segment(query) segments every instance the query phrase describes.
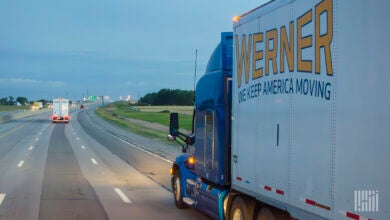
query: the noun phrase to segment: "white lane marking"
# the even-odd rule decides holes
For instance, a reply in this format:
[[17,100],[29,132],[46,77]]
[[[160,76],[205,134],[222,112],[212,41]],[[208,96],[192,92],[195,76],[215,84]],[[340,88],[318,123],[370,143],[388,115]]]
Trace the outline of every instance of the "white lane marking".
[[24,162],[23,160],[19,162],[18,166],[19,168],[23,166]]
[[149,151],[137,146],[130,143],[125,140],[122,139],[110,133],[109,133],[104,129],[99,126],[98,126],[93,123],[88,119],[87,119],[92,125],[99,129],[104,131],[111,136],[131,146],[132,147],[144,152],[153,156],[167,162],[171,164],[173,164],[173,162],[172,161],[162,157]]
[[128,197],[118,188],[114,188],[114,191],[119,195],[123,202],[128,203],[132,203]]
[[79,141],[80,140],[77,136],[76,140]]
[[85,150],[86,149],[84,145],[81,145],[81,148]]
[[73,135],[76,135],[75,131],[74,133],[73,131]]
[[29,149],[30,151],[34,149],[34,146],[30,146]]
[[34,139],[37,141],[40,139],[38,138]]
[[6,195],[7,194],[0,194],[0,206],[4,200],[4,199]]
[[91,160],[96,166],[98,164],[96,160],[93,158],[91,158]]

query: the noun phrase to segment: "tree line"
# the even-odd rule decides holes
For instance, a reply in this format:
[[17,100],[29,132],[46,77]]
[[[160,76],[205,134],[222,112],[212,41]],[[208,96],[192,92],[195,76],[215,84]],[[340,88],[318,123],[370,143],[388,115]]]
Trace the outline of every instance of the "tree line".
[[16,103],[14,102],[18,102],[23,105],[24,105],[28,103],[28,99],[25,97],[17,97],[15,101],[15,98],[12,96],[8,96],[10,97],[6,97],[0,98],[0,105],[13,105]]
[[139,99],[138,104],[141,105],[193,105],[194,99],[194,91],[183,90],[177,89],[171,90],[173,89],[162,89],[158,92],[149,93]]
[[[29,102],[27,98],[25,97],[20,96],[15,99],[13,96],[8,96],[10,97],[4,97],[0,98],[0,105],[15,105],[16,102],[20,103],[21,105],[25,105],[30,103],[30,104],[34,102],[32,101]],[[42,99],[41,100],[37,100],[38,102],[42,102],[44,106],[49,101]]]

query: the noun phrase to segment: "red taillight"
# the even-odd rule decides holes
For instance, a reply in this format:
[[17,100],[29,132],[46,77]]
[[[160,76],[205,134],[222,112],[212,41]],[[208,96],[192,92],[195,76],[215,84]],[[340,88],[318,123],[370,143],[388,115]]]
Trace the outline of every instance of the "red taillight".
[[52,120],[56,120],[57,119],[57,115],[52,115]]
[[71,118],[68,116],[63,117],[66,119],[64,120],[69,120]]

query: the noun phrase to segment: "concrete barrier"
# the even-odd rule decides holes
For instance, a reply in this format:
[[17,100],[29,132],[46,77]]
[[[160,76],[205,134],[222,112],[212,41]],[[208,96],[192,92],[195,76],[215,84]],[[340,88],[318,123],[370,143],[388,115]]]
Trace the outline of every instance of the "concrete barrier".
[[10,114],[1,115],[0,118],[0,124],[2,124],[10,121],[19,119],[35,115],[40,114],[42,113],[51,111],[51,109],[44,109],[35,111],[27,110],[23,112],[18,112],[14,113],[10,112]]

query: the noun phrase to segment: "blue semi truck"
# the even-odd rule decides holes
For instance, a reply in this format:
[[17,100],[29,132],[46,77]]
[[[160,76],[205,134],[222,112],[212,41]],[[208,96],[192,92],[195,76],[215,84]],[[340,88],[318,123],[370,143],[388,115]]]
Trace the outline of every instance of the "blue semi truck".
[[[187,153],[177,157],[172,169],[172,185],[177,207],[182,208],[189,206],[195,206],[215,218],[223,215],[222,205],[224,201],[227,191],[225,187],[230,186],[230,137],[231,98],[232,56],[232,42],[233,38],[232,33],[221,33],[221,42],[212,55],[207,66],[206,74],[199,80],[196,90],[195,106],[193,126],[197,133],[203,133],[206,135],[187,135],[178,131],[178,115],[175,113],[171,113],[170,120],[171,124],[170,129],[170,135],[180,139],[191,147],[187,150],[187,146],[183,146],[183,151],[190,151],[191,153]],[[202,143],[200,147],[192,145],[195,143]],[[200,181],[200,178],[207,179],[207,182]]]
[[390,153],[388,133],[390,129],[390,100],[387,96],[390,79],[387,68],[388,56],[385,47],[390,44],[389,1],[372,1],[332,0],[274,0],[234,19],[233,32],[222,33],[220,42],[210,57],[205,73],[197,83],[193,120],[192,134],[182,134],[179,130],[177,113],[170,113],[170,137],[182,144],[184,153],[176,158],[172,168],[172,187],[175,203],[178,208],[193,207],[216,219],[390,219],[390,176],[380,169],[390,168]]

